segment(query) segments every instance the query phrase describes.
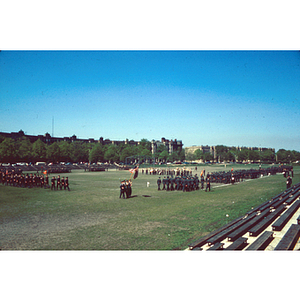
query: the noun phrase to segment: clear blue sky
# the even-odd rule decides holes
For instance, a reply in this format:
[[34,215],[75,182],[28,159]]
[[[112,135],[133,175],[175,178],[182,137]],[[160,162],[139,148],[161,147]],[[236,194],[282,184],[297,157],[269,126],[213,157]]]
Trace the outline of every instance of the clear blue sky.
[[0,131],[9,132],[22,130],[28,134],[34,135],[52,133],[52,120],[54,116],[54,136],[62,137],[75,135],[79,138],[108,138],[112,140],[121,140],[127,139],[139,140],[145,138],[149,140],[165,138],[182,140],[185,147],[199,145],[256,146],[300,151],[299,115],[300,103],[300,51],[295,51],[0,51]]

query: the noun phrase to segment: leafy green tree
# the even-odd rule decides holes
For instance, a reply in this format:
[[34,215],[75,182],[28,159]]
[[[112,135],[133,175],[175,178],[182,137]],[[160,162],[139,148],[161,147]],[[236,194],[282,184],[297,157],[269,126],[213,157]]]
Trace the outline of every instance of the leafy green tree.
[[126,146],[122,151],[120,155],[120,161],[125,162],[126,157],[132,156],[135,155],[133,148],[129,145],[126,145]]
[[289,150],[287,152],[287,163],[291,163],[291,162],[295,161],[295,156],[293,152]]
[[44,143],[39,139],[33,143],[32,148],[33,157],[35,162],[38,161],[46,161],[47,155],[47,148],[45,143]]
[[240,151],[239,151],[237,155],[238,161],[242,162],[243,161],[247,160],[248,158],[248,149],[244,148]]
[[227,156],[228,151],[228,147],[223,145],[217,145],[216,148],[216,152],[218,159],[220,162],[226,160],[228,160],[226,154]]
[[50,161],[54,163],[58,163],[60,160],[60,147],[59,147],[57,142],[55,142],[48,146],[47,153],[47,160]]
[[267,151],[262,151],[260,154],[261,160],[265,162],[275,162],[275,154],[270,150],[265,150]]
[[192,161],[196,159],[195,154],[196,153],[188,152],[187,153],[185,156],[185,159],[188,161]]
[[260,160],[260,154],[259,152],[254,150],[250,150],[248,153],[248,159],[251,161],[256,161]]
[[204,154],[204,160],[207,161],[212,161],[213,159],[213,155],[209,152],[205,153]]
[[14,140],[10,138],[6,138],[1,142],[0,147],[0,155],[2,162],[11,163],[16,161],[17,159],[17,154]]
[[89,160],[90,145],[77,141],[76,141],[71,144],[72,152],[71,158],[73,162],[88,162]]
[[284,149],[279,149],[276,154],[277,154],[277,161],[287,163],[288,161],[288,152]]
[[152,156],[152,155],[151,151],[147,149],[143,149],[139,154],[145,156]]
[[203,159],[204,155],[203,151],[199,149],[197,149],[197,151],[196,149],[194,153],[195,159],[199,160],[202,159]]
[[227,161],[235,161],[235,155],[230,151],[226,153],[225,158]]
[[162,151],[159,155],[159,159],[165,162],[166,161],[167,161],[169,154],[167,150]]
[[27,162],[27,163],[31,162],[33,158],[32,149],[32,144],[28,138],[24,137],[23,137],[17,141],[16,144],[18,160],[20,162]]
[[139,144],[141,150],[142,150],[146,149],[150,151],[151,154],[151,142],[144,138],[145,139],[141,139],[140,144],[140,146]]
[[179,155],[177,151],[175,151],[169,155],[169,160],[172,162],[180,160],[179,159]]
[[300,161],[300,152],[294,150],[292,151],[294,156],[295,161]]
[[104,154],[104,157],[105,161],[109,161],[110,163],[113,162],[117,162],[119,160],[119,156],[117,152],[117,147],[114,145],[109,145],[107,149]]
[[105,151],[104,147],[100,144],[96,143],[90,151],[89,154],[89,160],[91,163],[102,162],[104,161],[104,157]]
[[71,161],[72,149],[71,144],[65,141],[61,141],[63,142],[59,142],[58,145],[60,149],[60,157],[59,161],[65,162],[69,162]]
[[165,145],[161,144],[157,147],[156,152],[156,153],[160,154],[161,153],[164,151],[167,151],[167,147]]
[[185,156],[185,149],[184,148],[178,151],[179,160],[181,161],[184,161],[186,157]]

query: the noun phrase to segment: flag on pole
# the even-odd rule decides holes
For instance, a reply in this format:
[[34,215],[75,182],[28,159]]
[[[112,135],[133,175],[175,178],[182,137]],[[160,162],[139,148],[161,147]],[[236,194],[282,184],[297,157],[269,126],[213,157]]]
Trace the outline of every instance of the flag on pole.
[[133,174],[133,179],[136,179],[138,176],[138,165],[135,166],[135,167],[129,170],[129,172]]

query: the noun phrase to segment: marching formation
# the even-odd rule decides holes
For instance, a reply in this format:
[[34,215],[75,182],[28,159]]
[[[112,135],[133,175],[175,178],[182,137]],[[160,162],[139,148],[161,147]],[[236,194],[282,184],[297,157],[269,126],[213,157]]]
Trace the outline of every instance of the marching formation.
[[[179,176],[173,177],[173,175],[169,176],[164,176],[163,180],[159,177],[157,181],[158,189],[158,190],[175,191],[181,190],[181,191],[185,192],[189,191],[198,190],[199,188],[199,183],[200,183],[199,179],[196,174],[194,177],[190,176]],[[162,185],[162,190],[161,187],[161,183]]]
[[[142,170],[142,174],[151,175],[158,175],[162,176],[164,175],[183,176],[187,176],[192,175],[192,170],[184,167],[182,168],[178,168],[178,167],[173,169],[171,168],[143,168]],[[195,170],[197,170],[197,167],[195,167]]]
[[[209,173],[208,173],[206,178],[205,180],[203,174],[201,174],[201,179],[198,178],[197,174],[194,175],[196,176],[188,176],[180,175],[173,177],[173,175],[165,177],[161,180],[161,177],[158,178],[157,181],[158,190],[175,191],[180,191],[187,192],[199,190],[204,190],[204,183],[206,183],[206,186],[205,191],[210,191],[210,185],[211,179]],[[201,187],[200,185],[201,182]]]
[[[1,170],[0,177],[2,185],[18,187],[25,188],[50,188],[49,179],[48,174],[44,174],[40,175],[38,172],[34,174],[30,173],[23,174],[22,172],[16,172],[13,170]],[[61,179],[59,174],[56,179],[54,175],[51,180],[51,190],[70,190],[68,177],[62,177]]]
[[[61,179],[59,174],[56,179],[55,176],[52,177],[51,182],[51,190],[60,190],[64,189],[64,190],[68,189],[68,191],[70,191],[68,177],[62,177]],[[56,189],[55,187],[56,185]]]
[[[259,168],[260,169],[237,170],[233,171],[233,167],[230,171],[226,171],[207,173],[205,178],[205,169],[201,170],[200,180],[197,175],[192,176],[192,169],[180,168],[169,169],[169,168],[162,169],[156,168],[150,168],[142,169],[142,174],[148,175],[159,175],[157,182],[157,187],[158,191],[164,190],[169,191],[181,191],[186,192],[200,190],[211,191],[211,183],[234,184],[234,183],[243,181],[247,179],[253,179],[264,176],[274,175],[278,173],[283,173],[286,178],[291,171],[293,177],[293,170],[292,166],[284,166],[280,165],[277,167],[273,166],[265,169]],[[125,183],[119,187],[121,188],[120,197],[126,193],[126,185]],[[291,179],[288,177],[287,186],[291,186]],[[166,175],[162,179],[161,175]],[[197,171],[197,167],[195,167],[195,171]],[[123,188],[125,192],[121,192]]]

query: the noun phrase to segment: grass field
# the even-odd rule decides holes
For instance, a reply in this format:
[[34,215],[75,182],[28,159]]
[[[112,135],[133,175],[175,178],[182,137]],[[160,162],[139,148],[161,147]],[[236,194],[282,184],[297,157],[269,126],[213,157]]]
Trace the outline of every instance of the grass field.
[[[219,187],[212,185],[212,192],[198,191],[184,193],[180,191],[157,191],[156,181],[158,176],[139,174],[138,178],[133,181],[133,197],[128,199],[119,199],[119,179],[129,179],[130,175],[129,171],[119,171],[111,170],[106,172],[94,172],[74,171],[68,175],[71,191],[53,191],[39,188],[25,189],[0,185],[0,219],[1,223],[0,246],[1,250],[169,250],[176,249],[181,250],[187,248],[188,244],[242,215],[249,210],[286,189],[285,179],[282,174],[251,180],[233,185],[226,185]],[[294,167],[293,185],[300,181],[300,167]],[[206,171],[230,170],[231,166],[226,169],[222,166],[205,166]],[[250,167],[235,165],[234,169],[244,169]]]

